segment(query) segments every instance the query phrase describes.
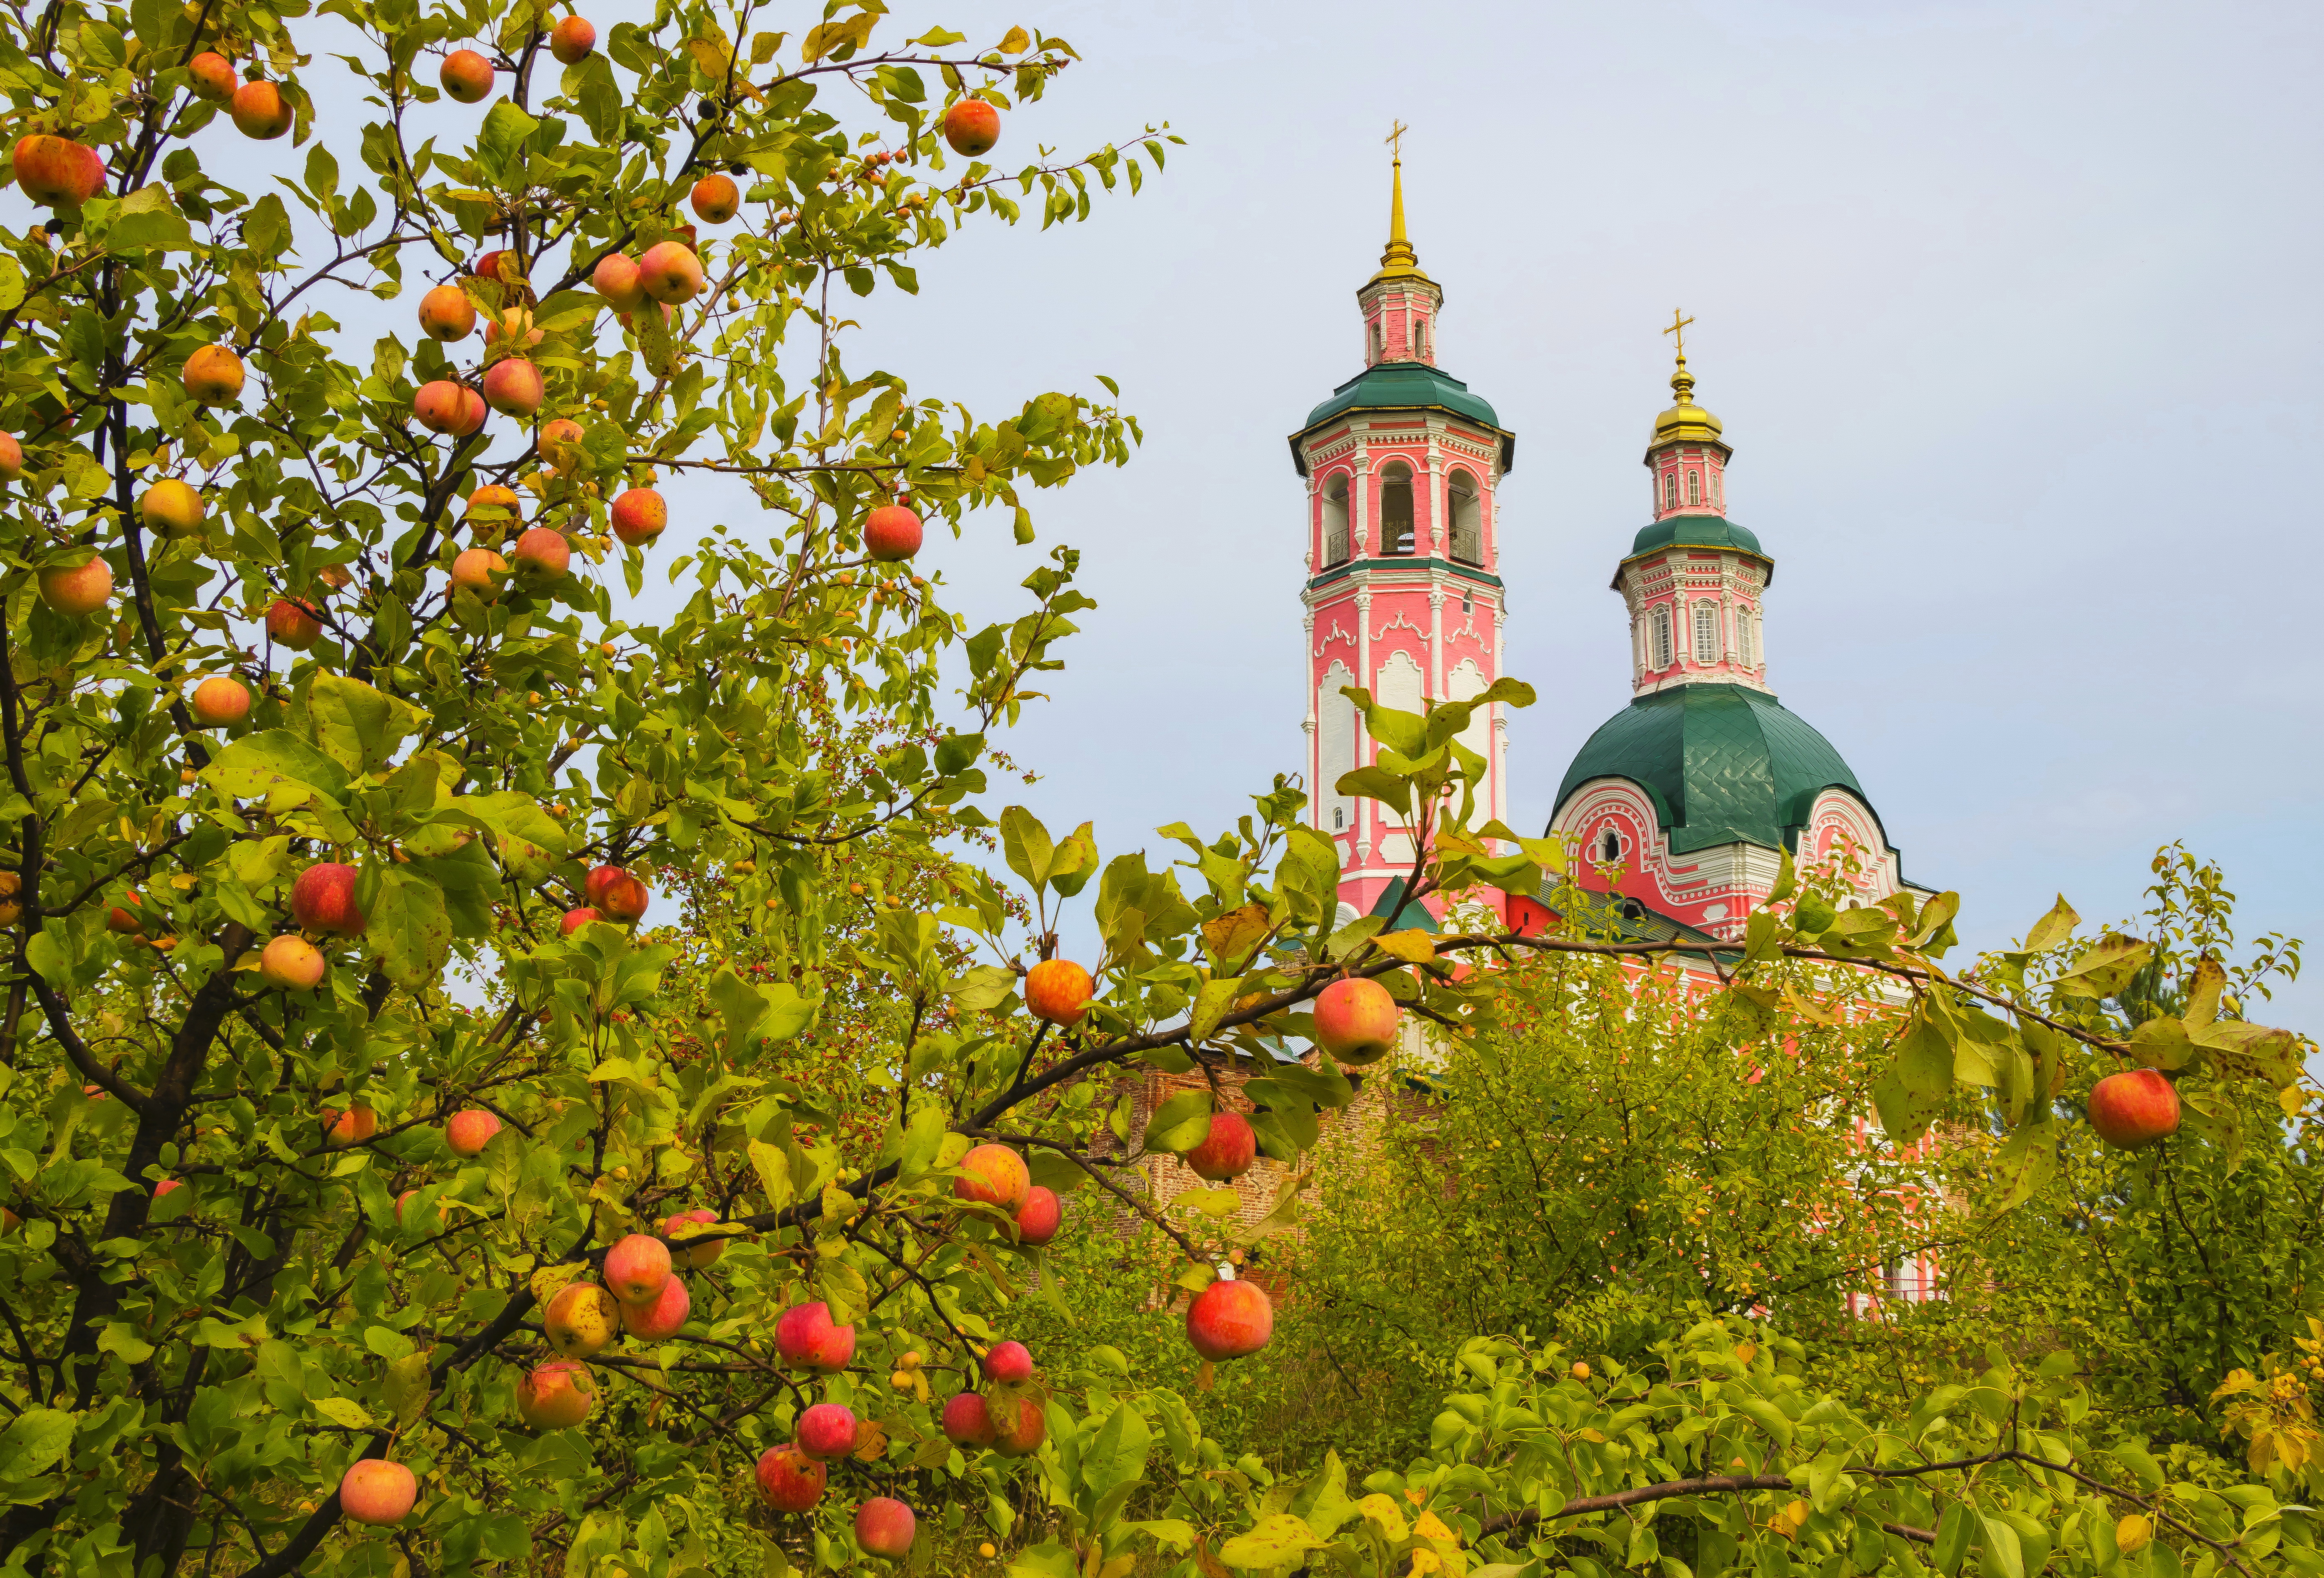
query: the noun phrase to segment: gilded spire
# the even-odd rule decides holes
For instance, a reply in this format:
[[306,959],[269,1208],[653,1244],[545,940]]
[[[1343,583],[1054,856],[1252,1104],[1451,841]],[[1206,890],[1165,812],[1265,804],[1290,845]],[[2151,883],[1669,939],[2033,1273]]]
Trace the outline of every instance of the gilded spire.
[[1675,338],[1675,370],[1670,381],[1675,404],[1657,417],[1653,442],[1656,446],[1669,442],[1685,440],[1720,442],[1721,425],[1718,418],[1693,402],[1692,394],[1696,380],[1688,371],[1683,350],[1683,329],[1696,321],[1674,309],[1673,323],[1662,331]]
[[1407,237],[1401,180],[1400,138],[1407,129],[1398,121],[1387,140],[1395,151],[1392,166],[1392,195],[1389,238],[1375,279],[1414,278],[1427,281],[1428,277],[1417,265],[1416,254]]

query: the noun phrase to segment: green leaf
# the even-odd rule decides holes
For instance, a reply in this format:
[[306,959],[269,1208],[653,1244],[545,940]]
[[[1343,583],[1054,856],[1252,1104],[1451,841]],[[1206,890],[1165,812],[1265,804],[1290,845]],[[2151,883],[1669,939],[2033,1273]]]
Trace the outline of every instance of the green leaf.
[[1085,821],[1076,831],[1056,845],[1052,854],[1047,877],[1050,886],[1063,897],[1074,897],[1098,870],[1099,854],[1093,836],[1093,824]]
[[1189,1024],[1190,1042],[1197,1045],[1210,1038],[1242,989],[1241,978],[1214,979],[1204,981],[1197,994]]
[[325,1397],[312,1399],[315,1409],[337,1424],[355,1429],[371,1429],[378,1427],[372,1416],[359,1405],[346,1398]]
[[147,251],[190,251],[195,244],[187,221],[172,204],[167,187],[151,184],[124,197],[105,237],[106,250],[115,253]]
[[309,713],[318,745],[351,775],[374,771],[389,760],[401,742],[420,726],[422,716],[419,709],[359,681],[321,672],[315,675],[308,698]]
[[2184,1067],[2199,1055],[2184,1022],[2164,1016],[2144,1021],[2135,1029],[2129,1040],[2134,1059],[2158,1069],[2174,1071]]
[[541,124],[505,98],[496,101],[485,116],[475,146],[479,158],[497,171],[509,171],[512,160]]
[[2080,918],[2060,893],[2052,909],[2030,928],[2025,939],[2024,952],[2036,954],[2047,952],[2069,937]]
[[1083,1481],[1100,1497],[1141,1480],[1145,1472],[1150,1444],[1150,1433],[1142,1416],[1127,1402],[1117,1404],[1092,1440],[1082,1449],[1080,1464]]
[[2024,1560],[2016,1531],[1995,1516],[1978,1518],[1982,1557],[1981,1568],[1987,1578],[2024,1578]]
[[1959,1573],[1967,1554],[1972,1531],[1973,1516],[1965,1503],[1954,1501],[1947,1505],[1941,1518],[1932,1553],[1934,1564],[1940,1572],[1951,1578]]
[[1391,807],[1401,816],[1410,817],[1410,784],[1406,780],[1394,775],[1379,767],[1365,767],[1342,774],[1335,783],[1335,791],[1342,795],[1371,798]]
[[2025,1201],[2053,1175],[2058,1162],[2055,1127],[2046,1121],[2035,1121],[2019,1129],[2003,1147],[1994,1161],[1997,1186],[1987,1203],[1988,1209],[1996,1213],[2010,1210]]
[[2052,983],[2054,991],[2062,995],[2085,999],[2105,999],[2117,994],[2154,953],[2153,943],[2116,934],[2108,934],[2077,956],[2072,968]]
[[788,1160],[783,1150],[762,1140],[752,1139],[748,1142],[747,1152],[768,1200],[770,1210],[779,1211],[788,1208],[795,1193]]
[[232,743],[200,772],[201,779],[223,793],[239,798],[264,798],[283,785],[297,785],[318,790],[337,800],[346,796],[349,782],[348,772],[335,761],[293,734],[279,729],[256,732]]
[[56,1409],[31,1408],[11,1420],[5,1433],[0,1433],[0,1481],[22,1481],[41,1474],[64,1458],[72,1441],[77,1423],[74,1414]]
[[1038,891],[1047,882],[1055,851],[1051,838],[1038,820],[1021,806],[1004,808],[999,823],[1002,834],[1004,855],[1009,867]]
[[378,958],[383,971],[396,984],[417,991],[438,980],[451,955],[452,931],[442,889],[404,867],[390,867],[379,872],[379,891],[366,917],[365,943]]
[[1194,1149],[1207,1138],[1212,1122],[1213,1097],[1205,1085],[1172,1094],[1153,1112],[1144,1135],[1143,1145],[1146,1150],[1180,1154]]

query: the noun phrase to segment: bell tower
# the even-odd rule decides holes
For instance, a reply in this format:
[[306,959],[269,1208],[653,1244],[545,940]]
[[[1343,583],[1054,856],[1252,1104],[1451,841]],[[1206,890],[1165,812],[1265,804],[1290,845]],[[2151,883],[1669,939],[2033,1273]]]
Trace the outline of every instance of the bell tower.
[[[1444,292],[1421,268],[1406,226],[1399,145],[1393,165],[1388,240],[1378,271],[1356,293],[1363,328],[1364,367],[1314,410],[1289,440],[1295,468],[1306,485],[1305,614],[1308,705],[1305,724],[1312,822],[1341,846],[1342,919],[1399,909],[1417,857],[1413,828],[1381,804],[1338,793],[1340,777],[1375,760],[1377,752],[1343,687],[1362,687],[1385,705],[1420,714],[1427,698],[1470,699],[1500,677],[1506,610],[1499,566],[1499,484],[1514,465],[1515,435],[1499,427],[1493,408],[1441,369],[1437,324]],[[1474,820],[1507,817],[1505,723],[1498,704],[1480,711],[1460,740],[1489,763]]]

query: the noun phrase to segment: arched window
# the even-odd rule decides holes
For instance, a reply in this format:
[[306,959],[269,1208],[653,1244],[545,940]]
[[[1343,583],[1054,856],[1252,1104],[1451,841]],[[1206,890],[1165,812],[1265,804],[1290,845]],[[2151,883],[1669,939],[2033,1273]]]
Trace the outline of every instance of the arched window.
[[1383,357],[1383,333],[1381,324],[1376,319],[1370,326],[1368,365],[1378,363]]
[[1620,848],[1618,834],[1609,826],[1604,832],[1600,850],[1600,858],[1608,863],[1619,859]]
[[1676,508],[1678,500],[1678,483],[1675,470],[1665,474],[1664,492],[1665,508]]
[[1482,564],[1480,504],[1477,482],[1466,469],[1454,469],[1448,479],[1451,521],[1450,555],[1456,560],[1473,565]]
[[1702,480],[1700,471],[1691,468],[1687,471],[1687,481],[1686,484],[1687,501],[1690,505],[1699,505],[1702,502]]
[[1723,511],[1723,489],[1721,474],[1714,470],[1711,476],[1711,501],[1714,507]]
[[1391,461],[1383,468],[1380,501],[1380,540],[1379,551],[1384,555],[1411,555],[1415,550],[1414,505],[1411,468],[1403,461]]
[[1425,359],[1427,355],[1427,328],[1425,320],[1415,316],[1411,320],[1411,337],[1413,354],[1416,359]]
[[1327,567],[1345,562],[1350,556],[1349,483],[1346,474],[1340,473],[1332,476],[1325,484],[1323,504],[1323,564]]
[[1693,660],[1699,665],[1717,662],[1719,656],[1717,605],[1706,600],[1696,604],[1693,610]]
[[1653,667],[1656,671],[1669,668],[1673,660],[1673,635],[1670,609],[1665,604],[1654,609],[1651,621]]
[[1752,615],[1747,610],[1737,614],[1738,660],[1746,668],[1753,666],[1754,632]]

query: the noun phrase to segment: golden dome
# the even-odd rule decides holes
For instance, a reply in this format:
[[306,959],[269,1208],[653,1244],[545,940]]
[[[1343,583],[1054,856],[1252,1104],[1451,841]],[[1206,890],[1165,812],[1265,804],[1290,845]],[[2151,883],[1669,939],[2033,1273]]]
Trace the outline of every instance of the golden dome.
[[1656,418],[1651,447],[1683,441],[1722,443],[1722,425],[1715,415],[1692,401],[1692,392],[1695,381],[1688,372],[1683,353],[1677,359],[1677,369],[1671,381],[1676,403]]

